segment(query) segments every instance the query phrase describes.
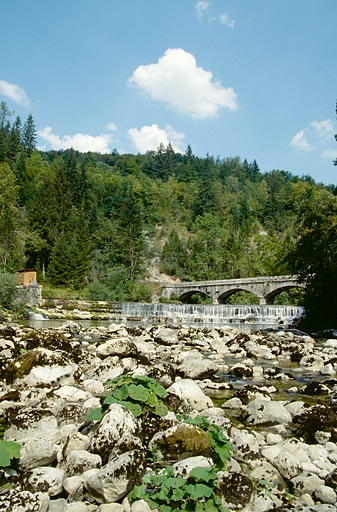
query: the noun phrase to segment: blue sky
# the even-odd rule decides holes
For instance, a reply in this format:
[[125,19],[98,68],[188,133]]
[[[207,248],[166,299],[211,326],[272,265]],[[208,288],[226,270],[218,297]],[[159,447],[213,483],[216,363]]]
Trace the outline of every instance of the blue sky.
[[302,176],[309,173],[317,182],[337,184],[337,169],[332,162],[337,155],[335,102],[337,98],[337,0],[55,0],[1,0],[0,5],[0,99],[23,120],[31,113],[36,123],[39,148],[47,150],[71,147],[83,151],[143,153],[170,141],[176,150],[184,152],[189,143],[197,156],[204,157],[207,153],[222,158],[238,156],[249,161],[256,159],[262,172],[278,169]]

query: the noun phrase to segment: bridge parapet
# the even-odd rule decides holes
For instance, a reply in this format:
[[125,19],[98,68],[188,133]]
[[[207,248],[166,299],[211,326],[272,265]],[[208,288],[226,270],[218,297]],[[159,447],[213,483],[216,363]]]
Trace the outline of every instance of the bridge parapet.
[[177,295],[181,300],[197,292],[205,294],[211,298],[214,304],[223,303],[234,293],[240,291],[246,291],[252,293],[258,297],[260,305],[266,304],[270,303],[273,297],[279,293],[285,290],[296,287],[305,287],[305,284],[299,280],[298,276],[287,275],[289,276],[276,276],[245,278],[225,280],[204,281],[169,283],[161,283],[162,293],[162,297],[170,298],[171,294]]

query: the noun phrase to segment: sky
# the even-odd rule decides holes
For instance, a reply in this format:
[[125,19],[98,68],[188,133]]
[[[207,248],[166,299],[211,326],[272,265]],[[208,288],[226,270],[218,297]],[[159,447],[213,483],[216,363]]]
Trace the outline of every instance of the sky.
[[208,154],[221,159],[238,156],[251,162],[256,159],[261,171],[284,170],[300,176],[308,175],[325,184],[337,184],[337,166],[332,165],[337,156],[337,125],[335,109],[337,97],[337,0],[15,0],[0,0],[0,101],[5,101],[9,109],[24,122],[29,114],[33,116],[38,134],[38,148],[44,150],[74,148],[80,151],[143,153],[171,143],[175,151],[184,153],[189,144],[195,156],[204,157]]

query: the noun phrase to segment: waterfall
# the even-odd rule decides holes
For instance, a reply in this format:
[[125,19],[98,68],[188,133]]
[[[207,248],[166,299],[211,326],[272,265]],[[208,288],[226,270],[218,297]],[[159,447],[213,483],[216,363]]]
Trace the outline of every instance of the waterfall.
[[255,324],[261,326],[290,326],[295,321],[304,315],[304,308],[295,306],[253,305],[230,305],[226,304],[212,305],[176,304],[130,303],[114,304],[111,313],[111,319],[115,321],[132,322],[147,324],[156,324],[161,323],[176,324],[186,324],[188,325],[199,324],[218,326],[225,325],[247,325]]

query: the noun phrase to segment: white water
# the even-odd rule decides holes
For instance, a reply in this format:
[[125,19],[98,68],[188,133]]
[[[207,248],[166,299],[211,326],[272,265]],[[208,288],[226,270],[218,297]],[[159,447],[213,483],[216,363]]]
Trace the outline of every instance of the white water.
[[[125,324],[129,326],[142,325],[154,325],[163,324],[177,325],[182,324],[203,326],[208,328],[219,327],[223,325],[231,325],[235,327],[246,327],[255,330],[282,327],[286,328],[294,325],[304,314],[304,308],[295,306],[253,305],[230,305],[226,304],[214,305],[170,304],[136,303],[114,303],[111,308],[108,320],[97,321],[80,319],[74,320],[83,326],[108,325],[112,322]],[[57,319],[51,320],[40,314],[31,312],[29,320],[22,322],[36,328],[58,327],[64,323],[66,319]]]
[[253,305],[203,305],[181,304],[155,304],[133,303],[122,303],[115,306],[111,317],[113,321],[132,322],[136,322],[144,324],[156,324],[160,323],[179,324],[186,324],[190,325],[197,324],[216,326],[225,325],[238,325],[266,327],[274,327],[281,325],[286,327],[291,325],[304,314],[304,308],[295,306]]

